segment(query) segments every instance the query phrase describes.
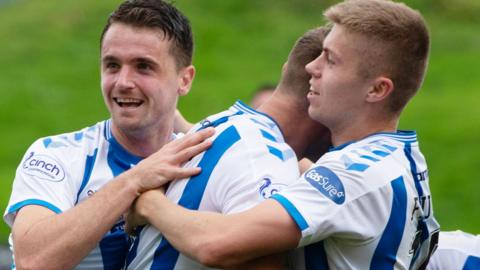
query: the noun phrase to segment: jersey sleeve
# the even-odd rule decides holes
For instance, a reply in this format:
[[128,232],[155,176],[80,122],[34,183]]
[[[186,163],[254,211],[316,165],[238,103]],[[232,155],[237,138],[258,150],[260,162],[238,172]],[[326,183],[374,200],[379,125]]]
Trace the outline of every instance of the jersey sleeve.
[[373,237],[378,234],[378,230],[383,230],[384,226],[378,224],[385,224],[388,214],[390,203],[385,203],[385,198],[389,198],[389,186],[371,189],[365,186],[367,182],[361,173],[354,171],[345,171],[338,162],[328,161],[318,163],[303,174],[299,181],[272,197],[282,205],[296,223],[302,233],[302,238],[298,246],[303,246],[320,241],[335,234],[337,237],[348,238],[354,241],[358,238],[370,235]]
[[36,205],[42,206],[58,214],[72,207],[75,203],[78,188],[72,180],[72,176],[78,173],[70,168],[77,165],[75,159],[78,153],[68,152],[68,148],[47,148],[46,139],[40,139],[30,146],[16,170],[16,173],[9,202],[4,215],[5,222],[11,227],[16,214],[23,206]]
[[260,146],[249,150],[242,142],[229,151],[228,156],[222,160],[219,167],[226,169],[220,171],[218,176],[215,178],[218,186],[215,188],[214,199],[218,206],[220,212],[226,214],[240,212],[248,209],[260,203],[298,179],[299,176],[297,158],[292,158],[288,160],[282,160],[271,154]]

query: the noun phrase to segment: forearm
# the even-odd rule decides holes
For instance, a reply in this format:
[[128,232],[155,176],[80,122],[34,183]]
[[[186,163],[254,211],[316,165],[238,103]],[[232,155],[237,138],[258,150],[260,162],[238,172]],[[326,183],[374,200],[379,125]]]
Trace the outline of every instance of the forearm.
[[205,140],[214,134],[214,128],[208,128],[195,133],[187,135],[180,139],[172,141],[150,156],[139,163],[133,168],[123,173],[103,187],[91,197],[67,211],[57,215],[47,209],[37,206],[27,206],[19,210],[12,228],[15,251],[16,264],[19,269],[67,269],[72,268],[90,252],[126,211],[138,195],[142,192],[160,187],[171,179],[189,177],[200,172],[200,168],[181,168],[180,165],[194,156],[203,151],[211,145],[210,141]]
[[279,253],[259,258],[249,261],[245,263],[228,268],[228,270],[283,270],[288,269],[288,251],[283,253]]
[[146,217],[150,223],[162,232],[162,233],[176,249],[188,256],[208,266],[217,267],[231,267],[258,257],[295,248],[300,237],[300,233],[288,214],[275,202],[266,202],[261,206],[245,212],[226,216],[218,213],[191,211],[172,203],[162,196],[150,201],[141,214]]
[[16,262],[19,269],[26,268],[47,269],[71,269],[81,261],[98,243],[101,239],[112,227],[126,210],[137,195],[136,190],[127,183],[128,179],[122,176],[106,185],[93,196],[66,212],[56,215],[51,212],[35,220],[30,219],[40,211],[49,211],[41,207],[21,209],[14,224],[13,235]]

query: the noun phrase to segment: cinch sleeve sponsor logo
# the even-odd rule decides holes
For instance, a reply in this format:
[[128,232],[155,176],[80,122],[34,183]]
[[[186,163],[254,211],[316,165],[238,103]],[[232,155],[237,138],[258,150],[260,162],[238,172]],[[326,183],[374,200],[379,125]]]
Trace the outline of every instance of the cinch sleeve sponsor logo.
[[63,168],[57,161],[50,157],[45,155],[37,155],[33,152],[31,152],[22,165],[23,172],[29,175],[37,177],[40,179],[47,180],[53,182],[58,182],[62,181],[65,177],[65,173]]
[[345,200],[345,193],[344,188],[342,183],[338,177],[334,172],[327,168],[322,166],[313,168],[305,173],[304,178],[313,186],[330,199],[337,204],[342,204]]

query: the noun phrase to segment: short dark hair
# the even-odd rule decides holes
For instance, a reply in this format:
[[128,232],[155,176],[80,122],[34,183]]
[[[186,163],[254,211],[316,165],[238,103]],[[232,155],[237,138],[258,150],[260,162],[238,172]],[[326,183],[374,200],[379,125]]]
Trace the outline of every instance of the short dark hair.
[[121,23],[135,27],[157,29],[161,30],[167,39],[172,42],[170,49],[170,53],[176,60],[177,68],[188,66],[192,63],[193,49],[193,37],[189,20],[176,8],[173,5],[162,0],[127,0],[120,5],[109,17],[101,35],[101,45],[105,34],[113,23]]
[[322,26],[308,31],[305,33],[298,39],[290,52],[285,70],[279,83],[280,88],[286,93],[288,93],[305,103],[305,109],[308,102],[306,97],[310,88],[309,81],[311,75],[307,73],[305,66],[317,58],[322,53],[323,47],[323,42],[326,36],[330,32],[330,27],[326,26]]

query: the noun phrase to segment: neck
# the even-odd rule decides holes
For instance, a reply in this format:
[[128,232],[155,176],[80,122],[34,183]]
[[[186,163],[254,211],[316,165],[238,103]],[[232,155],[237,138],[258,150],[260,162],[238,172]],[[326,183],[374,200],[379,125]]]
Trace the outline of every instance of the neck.
[[298,158],[302,158],[307,147],[312,143],[317,140],[327,132],[327,129],[309,118],[307,109],[304,104],[296,103],[295,98],[281,93],[277,89],[270,99],[266,101],[263,105],[258,108],[258,111],[262,112],[270,116],[277,122],[281,129],[285,140],[295,152]]
[[382,132],[396,132],[398,125],[398,117],[373,117],[370,115],[385,115],[383,114],[368,114],[361,117],[356,118],[355,121],[350,121],[347,125],[341,126],[330,127],[332,135],[332,143],[334,147],[338,146],[351,141],[357,141],[362,139],[372,134]]
[[120,145],[121,145],[129,152],[133,154],[144,158],[149,156],[160,149],[164,145],[170,141],[173,130],[173,123],[169,125],[166,124],[161,128],[153,130],[125,130],[117,127],[112,123],[112,134]]

